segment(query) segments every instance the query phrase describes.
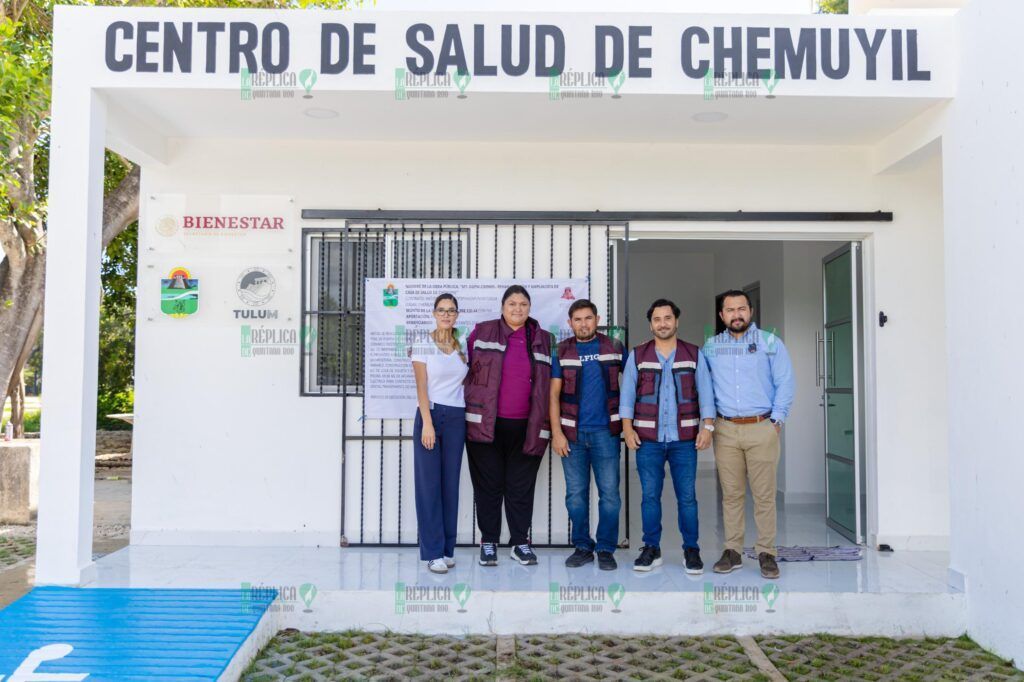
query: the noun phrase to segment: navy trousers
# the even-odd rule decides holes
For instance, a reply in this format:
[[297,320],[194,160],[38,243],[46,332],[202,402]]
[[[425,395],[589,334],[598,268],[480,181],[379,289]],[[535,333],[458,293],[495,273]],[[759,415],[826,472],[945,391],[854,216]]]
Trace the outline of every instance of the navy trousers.
[[413,433],[414,455],[415,495],[421,561],[453,556],[456,543],[459,487],[463,452],[465,445],[465,408],[432,403],[430,413],[436,436],[435,448],[428,450],[422,445],[421,438],[423,423],[419,408],[416,412]]

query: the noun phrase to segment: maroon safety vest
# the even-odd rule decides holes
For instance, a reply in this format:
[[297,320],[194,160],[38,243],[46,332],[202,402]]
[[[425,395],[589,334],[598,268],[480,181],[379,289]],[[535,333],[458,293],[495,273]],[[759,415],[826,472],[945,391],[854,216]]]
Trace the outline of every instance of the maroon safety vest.
[[[656,354],[655,339],[634,348],[634,355],[637,372],[636,400],[634,408],[633,428],[643,441],[658,441],[659,427],[658,423],[659,409],[660,384],[663,379],[661,362]],[[682,441],[695,439],[699,429],[699,407],[695,376],[699,350],[697,346],[678,339],[672,369],[672,375],[677,403],[677,416],[678,438]]]
[[[568,441],[577,441],[577,424],[579,413],[579,399],[581,395],[582,363],[579,357],[576,339],[573,335],[558,344],[557,353],[561,370],[560,417],[561,428]],[[622,347],[620,342],[598,332],[599,350],[599,363],[601,367],[607,395],[606,407],[609,417],[609,429],[612,435],[620,435],[622,427],[619,411],[620,372],[622,371]]]
[[[514,331],[500,318],[479,323],[475,327],[470,367],[464,383],[466,438],[474,442],[493,442],[503,362],[508,343],[508,338]],[[550,438],[549,401],[551,362],[552,335],[541,327],[535,319],[527,318],[526,326],[527,349],[531,366],[531,382],[530,403],[523,449],[524,454],[541,456],[546,452]]]

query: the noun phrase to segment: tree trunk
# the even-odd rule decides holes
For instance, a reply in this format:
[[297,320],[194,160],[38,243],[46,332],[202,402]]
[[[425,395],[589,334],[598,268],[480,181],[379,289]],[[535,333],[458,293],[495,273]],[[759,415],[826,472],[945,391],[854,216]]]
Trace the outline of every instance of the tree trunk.
[[25,414],[24,409],[25,397],[24,368],[34,348],[43,320],[43,308],[41,304],[37,311],[27,338],[31,340],[31,344],[26,344],[17,362],[6,394],[10,398],[12,406],[11,421],[14,427],[15,437],[20,438],[24,437],[24,420]]
[[11,421],[14,427],[13,438],[24,438],[24,432],[25,396],[23,374],[19,371],[12,379],[13,388],[9,392],[11,400]]
[[[0,386],[14,388],[12,380],[16,370],[19,374],[36,343],[42,323],[42,306],[44,298],[45,272],[45,247],[35,253],[26,255],[23,249],[18,256],[18,268],[11,268],[9,260],[0,261]],[[104,248],[138,217],[140,169],[136,164],[131,172],[104,198],[102,239]],[[16,430],[24,426],[20,420],[14,423]],[[33,327],[37,313],[39,317],[38,326]]]
[[15,273],[10,269],[0,268],[7,272],[0,272],[0,386],[8,388],[27,342],[38,310],[42,307],[45,276],[45,252],[27,255],[20,272]]

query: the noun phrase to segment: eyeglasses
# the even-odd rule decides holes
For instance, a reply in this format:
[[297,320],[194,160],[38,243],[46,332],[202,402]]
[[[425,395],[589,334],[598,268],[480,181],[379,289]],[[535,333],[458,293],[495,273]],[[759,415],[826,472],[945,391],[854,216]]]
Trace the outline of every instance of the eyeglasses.
[[458,312],[458,310],[454,308],[447,308],[443,309],[437,308],[434,312],[441,316],[456,315]]

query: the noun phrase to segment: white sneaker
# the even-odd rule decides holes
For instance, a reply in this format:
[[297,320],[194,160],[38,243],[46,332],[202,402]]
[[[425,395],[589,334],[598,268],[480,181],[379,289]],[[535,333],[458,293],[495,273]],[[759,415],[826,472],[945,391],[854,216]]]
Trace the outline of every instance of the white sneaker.
[[455,561],[454,557],[443,557],[444,562],[448,568],[451,568],[455,566]]
[[438,573],[448,573],[448,566],[443,559],[434,559],[427,562],[427,567],[431,572]]

